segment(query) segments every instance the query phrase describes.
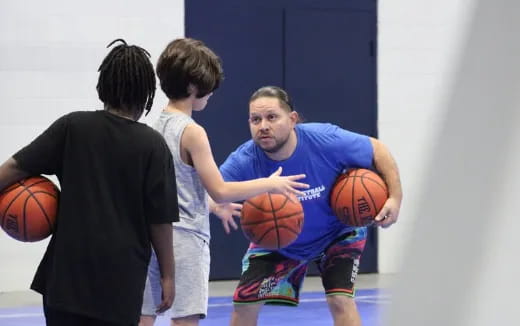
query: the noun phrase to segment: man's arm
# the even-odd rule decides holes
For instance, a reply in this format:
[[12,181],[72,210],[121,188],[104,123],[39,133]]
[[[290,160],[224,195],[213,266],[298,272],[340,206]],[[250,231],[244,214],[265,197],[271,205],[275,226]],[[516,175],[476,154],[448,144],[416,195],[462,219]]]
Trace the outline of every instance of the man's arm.
[[12,184],[28,176],[29,174],[21,169],[19,167],[15,159],[11,157],[0,166],[0,191],[1,191]]
[[396,163],[386,146],[378,140],[374,138],[370,138],[373,147],[374,157],[374,166],[384,180],[388,188],[389,197],[385,204],[376,218],[375,219],[378,226],[387,227],[396,222],[398,217],[402,198],[402,191],[399,171]]
[[171,223],[163,223],[161,224],[150,224],[150,230],[151,242],[157,257],[161,277],[162,297],[162,301],[157,308],[157,312],[161,313],[170,308],[173,303],[175,295],[174,284],[174,273],[175,269],[174,264],[173,237],[173,228]]

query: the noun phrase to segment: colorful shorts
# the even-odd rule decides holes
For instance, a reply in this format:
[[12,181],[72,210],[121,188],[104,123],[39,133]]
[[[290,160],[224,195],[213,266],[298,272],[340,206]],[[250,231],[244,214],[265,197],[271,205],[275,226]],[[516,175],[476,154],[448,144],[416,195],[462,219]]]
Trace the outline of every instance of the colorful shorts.
[[260,248],[249,248],[242,261],[243,266],[241,277],[233,298],[235,304],[263,303],[268,304],[297,305],[299,301],[299,294],[307,269],[308,264],[312,261],[318,265],[326,295],[344,295],[353,297],[355,293],[354,285],[358,270],[359,260],[364,248],[366,240],[366,229],[360,228],[343,235],[334,241],[325,250],[321,256],[316,259],[306,260],[296,260],[285,257],[279,253]]

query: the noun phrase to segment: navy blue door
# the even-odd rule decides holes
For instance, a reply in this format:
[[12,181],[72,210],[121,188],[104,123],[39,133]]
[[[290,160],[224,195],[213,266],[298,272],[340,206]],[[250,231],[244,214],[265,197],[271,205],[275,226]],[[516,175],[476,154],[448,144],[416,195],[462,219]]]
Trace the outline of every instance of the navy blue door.
[[[265,85],[276,85],[287,89],[292,98],[297,111],[308,121],[325,121],[337,124],[347,129],[377,137],[376,78],[375,41],[376,31],[376,1],[365,1],[268,0],[263,1],[229,0],[216,1],[208,0],[186,1],[186,36],[201,39],[223,59],[225,79],[221,87],[214,95],[205,111],[194,116],[207,130],[216,160],[219,165],[237,146],[250,138],[247,122],[248,99],[254,90]],[[242,256],[248,244],[241,232],[225,235],[218,219],[212,215],[212,256],[211,279],[232,279],[240,276]],[[371,230],[361,265],[361,272],[377,272],[377,230]],[[310,273],[315,274],[316,270],[312,269]]]

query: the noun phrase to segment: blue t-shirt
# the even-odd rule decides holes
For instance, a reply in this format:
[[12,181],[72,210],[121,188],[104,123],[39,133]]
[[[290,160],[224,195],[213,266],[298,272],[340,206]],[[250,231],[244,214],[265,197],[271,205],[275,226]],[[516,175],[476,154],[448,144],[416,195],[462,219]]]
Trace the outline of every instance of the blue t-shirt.
[[235,150],[220,167],[221,173],[226,181],[244,181],[269,176],[281,166],[283,170],[283,175],[306,174],[306,178],[300,180],[311,185],[300,198],[304,211],[304,220],[302,232],[294,242],[285,248],[278,250],[281,254],[294,259],[311,259],[319,256],[331,242],[343,234],[353,229],[340,222],[334,214],[329,203],[330,191],[337,177],[343,170],[353,167],[368,168],[372,167],[373,150],[369,137],[348,131],[331,124],[321,123],[296,124],[297,145],[295,151],[288,159],[281,161],[275,161],[271,159],[251,139]]

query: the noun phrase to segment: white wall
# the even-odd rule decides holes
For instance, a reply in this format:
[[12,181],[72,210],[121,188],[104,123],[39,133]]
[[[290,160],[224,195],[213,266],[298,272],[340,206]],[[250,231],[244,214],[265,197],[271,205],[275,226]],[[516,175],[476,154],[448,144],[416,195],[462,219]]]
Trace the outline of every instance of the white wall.
[[468,37],[462,42],[464,51],[457,63],[456,78],[446,105],[447,110],[436,137],[433,160],[428,164],[426,180],[419,199],[424,218],[417,220],[413,236],[413,246],[405,247],[406,257],[393,296],[392,304],[387,307],[388,316],[383,324],[393,326],[426,326],[449,325],[465,326],[520,325],[518,301],[520,265],[518,259],[520,218],[518,219],[518,195],[520,191],[520,152],[520,130],[518,126],[520,119],[520,66],[517,61],[520,56],[520,40],[515,37],[520,25],[520,2],[508,0],[475,0],[476,5],[468,31]]
[[[168,41],[184,35],[184,0],[151,0],[147,1],[93,0],[87,2],[58,0],[39,1],[35,0],[2,0],[0,7],[0,109],[2,113],[0,121],[0,161],[4,160],[32,139],[60,115],[74,110],[101,108],[95,89],[98,66],[108,51],[104,47],[113,39],[122,37],[149,50],[155,63],[158,54]],[[423,0],[379,0],[379,123],[380,137],[390,148],[400,165],[405,196],[400,221],[390,229],[380,231],[379,267],[382,273],[395,272],[400,269],[403,253],[416,219],[418,189],[422,186],[425,164],[429,158],[433,135],[439,124],[439,118],[442,114],[442,100],[451,82],[451,71],[467,17],[471,14],[474,0],[429,1]],[[0,292],[27,289],[47,241],[31,244],[18,243],[0,232]],[[162,93],[158,92],[152,112],[145,122],[152,121],[166,101]]]
[[399,271],[405,250],[416,220],[422,218],[415,213],[421,211],[417,208],[419,191],[424,181],[425,169],[431,155],[433,138],[440,125],[440,119],[444,113],[443,103],[451,87],[454,67],[468,21],[472,13],[475,0],[442,0],[436,1],[418,0],[379,0],[379,55],[378,59],[379,123],[379,135],[381,140],[389,146],[400,167],[404,193],[404,197],[400,219],[392,228],[379,230],[379,272],[384,273],[393,273]]
[[[102,0],[77,1],[61,0],[1,0],[0,8],[0,161],[4,161],[20,148],[29,142],[53,121],[60,116],[71,111],[101,109],[95,88],[97,80],[97,68],[109,50],[104,47],[115,38],[124,38],[128,43],[142,46],[152,54],[152,63],[156,61],[159,53],[171,39],[184,36],[184,0],[150,0],[146,1]],[[8,237],[4,232],[0,232],[0,292],[27,289],[48,241],[34,243],[20,243]],[[152,112],[143,122],[152,121],[167,99],[158,91]]]

